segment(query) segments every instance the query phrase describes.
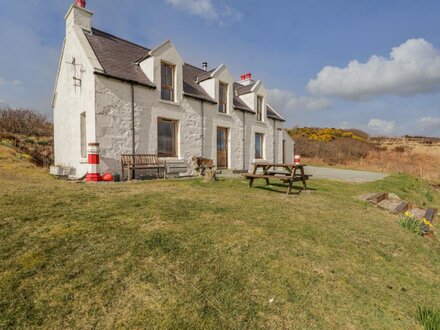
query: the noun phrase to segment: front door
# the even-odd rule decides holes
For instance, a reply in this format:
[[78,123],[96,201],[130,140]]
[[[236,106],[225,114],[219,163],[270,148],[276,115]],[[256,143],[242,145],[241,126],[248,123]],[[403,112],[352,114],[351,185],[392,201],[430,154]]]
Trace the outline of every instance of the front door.
[[228,144],[227,142],[228,138],[228,129],[226,128],[218,127],[217,130],[217,167],[220,168],[228,168],[228,152],[227,148]]

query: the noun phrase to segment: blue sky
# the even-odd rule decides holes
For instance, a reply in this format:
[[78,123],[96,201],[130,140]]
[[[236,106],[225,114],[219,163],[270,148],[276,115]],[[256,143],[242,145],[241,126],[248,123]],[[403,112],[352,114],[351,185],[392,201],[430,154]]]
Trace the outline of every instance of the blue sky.
[[[234,1],[230,0],[88,0],[87,8],[94,12],[93,26],[151,48],[170,38],[187,62],[198,65],[206,60],[211,68],[224,62],[238,80],[241,73],[252,72],[254,78],[263,80],[269,92],[269,101],[286,117],[288,126],[321,126],[363,129],[375,135],[419,134],[440,136],[440,34],[440,1],[380,0],[357,1],[349,0],[275,0],[269,1],[247,0]],[[0,106],[29,107],[51,116],[50,103],[60,49],[64,35],[64,16],[73,0],[29,0],[9,1],[3,0],[0,15]]]

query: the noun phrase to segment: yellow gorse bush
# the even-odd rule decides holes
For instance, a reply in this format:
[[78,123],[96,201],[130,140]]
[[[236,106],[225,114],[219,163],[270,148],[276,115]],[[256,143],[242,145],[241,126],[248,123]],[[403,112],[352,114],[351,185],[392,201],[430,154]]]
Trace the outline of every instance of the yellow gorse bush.
[[366,141],[363,137],[358,136],[352,132],[347,130],[332,128],[313,128],[305,127],[303,128],[297,128],[289,130],[290,135],[294,137],[299,136],[306,138],[312,141],[323,142],[327,142],[332,141],[338,138],[348,138],[360,141]]

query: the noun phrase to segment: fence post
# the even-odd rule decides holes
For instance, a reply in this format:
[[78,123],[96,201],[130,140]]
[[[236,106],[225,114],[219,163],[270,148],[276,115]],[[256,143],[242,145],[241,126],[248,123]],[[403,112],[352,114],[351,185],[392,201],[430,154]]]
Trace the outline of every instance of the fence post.
[[88,173],[86,177],[86,181],[89,182],[97,182],[102,181],[102,178],[99,172],[99,165],[100,161],[99,152],[99,143],[90,143],[89,142],[87,151],[88,155]]

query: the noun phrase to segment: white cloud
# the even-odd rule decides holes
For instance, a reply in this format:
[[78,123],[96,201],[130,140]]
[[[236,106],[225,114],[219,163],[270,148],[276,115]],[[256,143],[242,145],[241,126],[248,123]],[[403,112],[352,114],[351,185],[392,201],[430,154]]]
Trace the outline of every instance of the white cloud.
[[388,121],[375,118],[374,118],[369,121],[368,126],[369,130],[376,134],[386,135],[390,135],[394,133],[396,128],[396,122],[394,121]]
[[185,11],[192,15],[199,16],[205,19],[210,20],[220,20],[224,19],[237,20],[241,20],[241,13],[240,13],[228,5],[224,5],[221,9],[216,8],[212,0],[165,0],[166,2],[174,7]]
[[268,97],[268,101],[275,109],[284,110],[321,110],[329,108],[332,104],[332,102],[326,98],[322,98],[311,96],[297,96],[294,92],[286,90],[278,89],[267,89]]
[[389,59],[374,55],[365,63],[361,63],[356,60],[351,61],[348,66],[343,68],[328,66],[324,67],[318,74],[316,78],[309,81],[308,88],[313,95],[335,96],[347,99],[360,100],[382,95],[410,95],[440,91],[440,49],[436,48],[430,43],[423,39],[410,39],[401,45],[392,49]]
[[440,131],[440,118],[428,117],[424,117],[417,121],[417,126],[421,129],[421,133],[425,135],[431,134],[435,134],[438,135]]

